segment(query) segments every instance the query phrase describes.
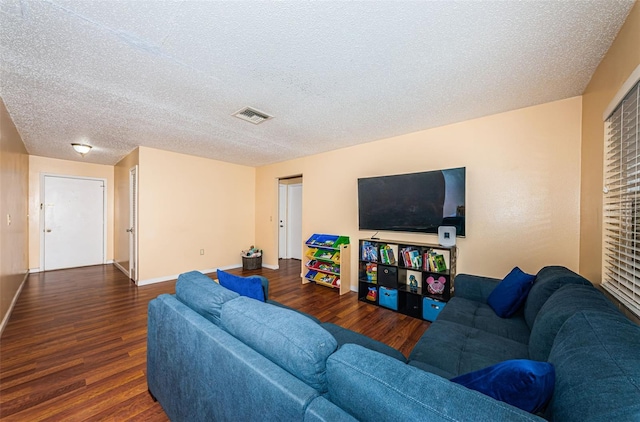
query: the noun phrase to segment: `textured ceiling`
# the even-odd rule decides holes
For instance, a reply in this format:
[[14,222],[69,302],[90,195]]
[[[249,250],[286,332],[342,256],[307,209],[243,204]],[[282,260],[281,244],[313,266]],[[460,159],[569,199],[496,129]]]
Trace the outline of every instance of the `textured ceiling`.
[[[633,5],[633,0],[493,1],[319,1],[216,1],[0,1],[0,93],[30,154],[112,165],[140,145],[253,166],[259,166],[509,110],[580,95]],[[257,126],[230,115],[248,105],[275,117]],[[69,143],[81,141],[95,146],[84,159],[72,151]]]

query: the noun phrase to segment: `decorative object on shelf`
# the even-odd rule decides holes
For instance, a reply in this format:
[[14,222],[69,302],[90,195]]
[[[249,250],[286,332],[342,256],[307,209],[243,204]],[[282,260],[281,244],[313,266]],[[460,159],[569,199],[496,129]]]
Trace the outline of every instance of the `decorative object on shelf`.
[[242,251],[243,270],[251,270],[260,269],[262,266],[262,250],[251,245],[249,249]]
[[418,286],[417,280],[415,276],[416,275],[410,275],[409,277],[410,285],[409,283],[410,289],[410,291],[415,292],[417,292]]
[[367,300],[374,302],[377,300],[377,288],[373,287],[369,287],[368,290],[366,297]]
[[436,279],[432,276],[428,276],[427,281],[428,286],[427,288],[429,293],[439,295],[443,293],[446,285],[446,281],[445,277],[441,276]]
[[[436,244],[398,241],[368,238],[359,240],[358,295],[359,300],[388,308],[409,316],[426,320],[433,320],[453,295],[456,270],[457,246],[444,246]],[[376,290],[376,300],[371,300],[370,295],[371,290]]]
[[306,250],[305,255],[308,259],[304,265],[303,273],[307,272],[302,279],[303,284],[312,282],[323,286],[337,288],[341,295],[350,291],[349,274],[349,237],[343,236],[324,234],[313,234],[305,243]]
[[456,242],[456,226],[438,226],[438,232],[439,244],[442,246],[455,246]]

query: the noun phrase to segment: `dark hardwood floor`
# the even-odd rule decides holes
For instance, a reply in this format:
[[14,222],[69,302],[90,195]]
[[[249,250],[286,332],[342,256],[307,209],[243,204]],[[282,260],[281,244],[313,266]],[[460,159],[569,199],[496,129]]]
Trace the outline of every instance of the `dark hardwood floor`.
[[[161,293],[175,293],[175,280],[136,288],[116,267],[106,265],[30,274],[0,340],[0,416],[3,421],[93,421],[112,420],[167,421],[161,406],[148,395],[146,383],[146,361],[147,303]],[[233,270],[229,272],[245,275],[262,274],[270,280],[269,298],[319,317],[321,321],[331,322],[364,334],[394,347],[407,355],[430,323],[358,301],[354,291],[340,297],[335,290],[312,284],[300,284],[300,261],[280,260],[280,270],[263,269],[249,271]]]

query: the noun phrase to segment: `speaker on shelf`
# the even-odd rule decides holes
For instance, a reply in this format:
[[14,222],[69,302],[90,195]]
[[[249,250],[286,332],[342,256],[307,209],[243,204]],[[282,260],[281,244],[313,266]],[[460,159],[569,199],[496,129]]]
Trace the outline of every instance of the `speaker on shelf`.
[[456,242],[456,226],[438,226],[438,234],[439,244],[446,247],[455,246]]

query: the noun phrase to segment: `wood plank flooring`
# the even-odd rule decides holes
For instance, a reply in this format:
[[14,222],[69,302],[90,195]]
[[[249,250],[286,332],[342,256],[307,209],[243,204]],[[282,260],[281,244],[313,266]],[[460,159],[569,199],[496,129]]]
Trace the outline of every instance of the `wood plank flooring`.
[[[150,300],[163,293],[175,293],[175,280],[136,288],[124,274],[111,265],[105,265],[30,274],[0,340],[0,416],[3,421],[168,421],[161,407],[148,396],[146,381],[146,359],[147,305]],[[313,315],[324,321],[331,322],[364,334],[394,347],[407,355],[430,323],[358,301],[354,291],[340,297],[335,290],[312,284],[302,285],[300,281],[300,261],[280,260],[280,270],[261,269],[249,271],[233,270],[229,272],[245,275],[260,274],[270,279],[270,298]]]

